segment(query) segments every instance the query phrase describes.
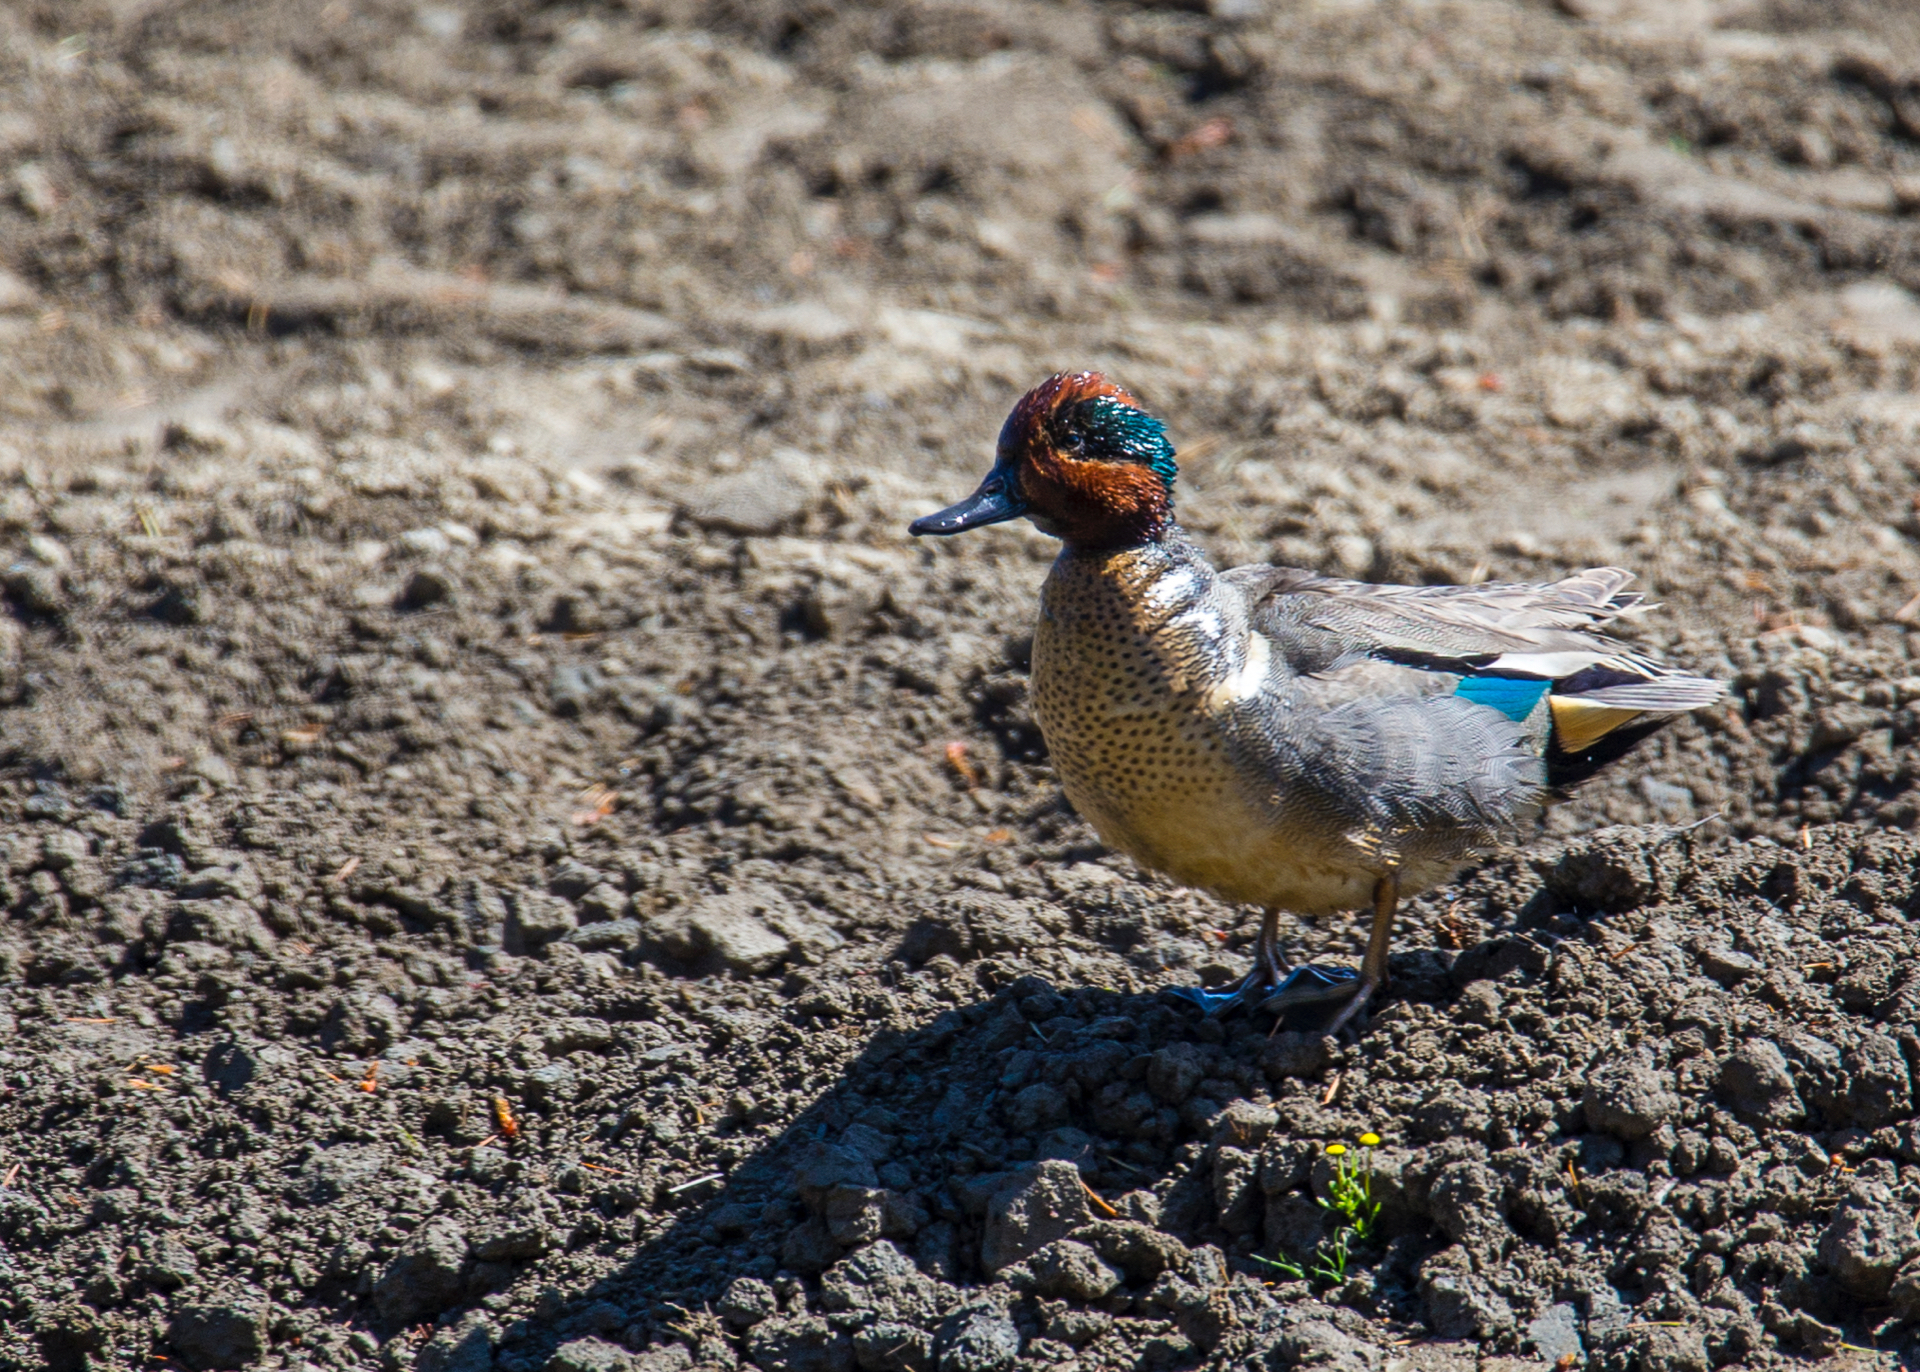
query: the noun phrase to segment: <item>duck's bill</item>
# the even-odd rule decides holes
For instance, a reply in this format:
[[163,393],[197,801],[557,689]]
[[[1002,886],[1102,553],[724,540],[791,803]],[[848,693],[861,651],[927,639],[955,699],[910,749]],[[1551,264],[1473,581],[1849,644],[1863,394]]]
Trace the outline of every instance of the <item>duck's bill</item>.
[[1013,494],[1004,478],[995,474],[989,476],[972,495],[952,506],[914,521],[908,528],[911,535],[949,535],[1017,518],[1026,512],[1025,502]]

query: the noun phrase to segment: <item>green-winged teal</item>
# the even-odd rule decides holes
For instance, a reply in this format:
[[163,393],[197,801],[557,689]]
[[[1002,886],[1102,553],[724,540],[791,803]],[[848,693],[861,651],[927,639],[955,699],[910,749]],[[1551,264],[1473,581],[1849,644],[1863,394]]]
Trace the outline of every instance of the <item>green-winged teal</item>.
[[[1549,583],[1414,587],[1373,585],[1261,564],[1219,572],[1173,522],[1174,448],[1160,423],[1126,391],[1095,372],[1051,376],[1018,402],[1000,433],[995,466],[970,498],[912,523],[913,534],[951,534],[1023,516],[1065,544],[1044,586],[1032,655],[1032,704],[1066,795],[1107,844],[1178,880],[1265,910],[1253,971],[1227,1003],[1280,987],[1265,1003],[1278,1010],[1313,1001],[1340,1001],[1330,1033],[1361,1011],[1383,981],[1396,901],[1443,883],[1537,814],[1551,797],[1617,759],[1674,716],[1718,701],[1723,684],[1658,665],[1600,629],[1641,607],[1626,571],[1602,567]],[[1372,906],[1373,926],[1356,985],[1346,969],[1286,971],[1277,946],[1280,911],[1313,914]]]

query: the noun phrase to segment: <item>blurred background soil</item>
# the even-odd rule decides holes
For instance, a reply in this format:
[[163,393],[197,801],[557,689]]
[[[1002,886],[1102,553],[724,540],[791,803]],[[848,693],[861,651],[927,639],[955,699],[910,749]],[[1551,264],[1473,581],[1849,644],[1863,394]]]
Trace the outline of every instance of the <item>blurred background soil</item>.
[[[1083,3],[1078,0],[639,0],[604,4],[15,0],[0,18],[0,1366],[525,1369],[1320,1366],[1375,1372],[1580,1362],[1625,1372],[1909,1357],[1920,1305],[1914,838],[1920,818],[1920,28],[1907,4],[1789,0]],[[1535,579],[1602,562],[1632,568],[1661,607],[1631,630],[1645,646],[1732,681],[1734,692],[1553,813],[1535,843],[1405,914],[1394,998],[1356,1046],[1189,1018],[1156,992],[1244,967],[1248,917],[1108,856],[1058,797],[1024,695],[1034,598],[1055,546],[1023,526],[922,546],[904,524],[972,489],[1010,402],[1052,370],[1105,369],[1165,416],[1181,450],[1180,518],[1220,562],[1275,561],[1379,580]],[[1395,1219],[1346,1283],[1271,1284],[1323,1237],[1321,1144],[1377,1130]],[[1353,927],[1292,924],[1295,953],[1353,955]]]

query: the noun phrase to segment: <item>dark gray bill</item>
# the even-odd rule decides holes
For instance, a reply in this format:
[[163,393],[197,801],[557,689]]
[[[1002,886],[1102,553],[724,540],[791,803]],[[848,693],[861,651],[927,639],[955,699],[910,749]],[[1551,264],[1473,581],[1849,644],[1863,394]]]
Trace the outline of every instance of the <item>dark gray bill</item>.
[[1026,510],[1025,502],[1011,491],[1009,481],[998,473],[992,473],[971,496],[952,506],[914,521],[908,528],[911,535],[948,535],[1020,517]]

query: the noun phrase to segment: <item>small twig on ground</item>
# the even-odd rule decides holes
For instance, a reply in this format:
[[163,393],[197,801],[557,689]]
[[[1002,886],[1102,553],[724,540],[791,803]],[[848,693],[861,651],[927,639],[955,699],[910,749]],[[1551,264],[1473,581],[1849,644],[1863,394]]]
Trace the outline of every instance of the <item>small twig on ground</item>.
[[716,1181],[723,1180],[724,1173],[716,1171],[698,1177],[673,1187],[668,1188],[667,1195],[678,1195]]
[[1090,1187],[1082,1177],[1080,1183],[1085,1194],[1098,1210],[1109,1218],[1118,1218],[1120,1212]]

